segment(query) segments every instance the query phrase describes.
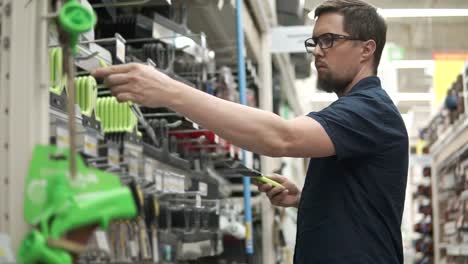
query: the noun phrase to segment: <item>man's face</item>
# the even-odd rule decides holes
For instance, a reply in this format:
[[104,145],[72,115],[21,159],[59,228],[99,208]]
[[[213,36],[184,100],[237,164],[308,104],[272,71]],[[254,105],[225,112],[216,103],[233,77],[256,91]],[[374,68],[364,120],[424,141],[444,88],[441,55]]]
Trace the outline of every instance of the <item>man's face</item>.
[[[318,77],[317,85],[319,89],[328,92],[333,92],[341,94],[352,81],[358,72],[360,65],[360,56],[361,52],[360,45],[354,41],[343,39],[333,39],[333,47],[321,49],[318,44],[314,50],[315,61]],[[350,35],[344,31],[343,24],[344,16],[338,13],[325,13],[320,16],[316,22],[313,33],[313,37],[319,37],[326,33],[330,33],[348,36]]]

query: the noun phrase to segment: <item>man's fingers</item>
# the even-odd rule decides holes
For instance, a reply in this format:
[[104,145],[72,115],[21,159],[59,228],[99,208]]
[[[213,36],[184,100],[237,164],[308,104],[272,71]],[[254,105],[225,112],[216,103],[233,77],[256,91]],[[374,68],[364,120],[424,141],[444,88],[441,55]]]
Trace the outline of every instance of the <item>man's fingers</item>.
[[281,187],[276,187],[272,188],[269,192],[268,190],[267,195],[268,196],[270,200],[278,194],[282,192],[287,189]]
[[288,190],[285,190],[282,192],[270,199],[271,203],[275,205],[280,205],[281,201],[288,195]]
[[288,181],[287,178],[284,177],[277,174],[273,174],[275,175],[267,176],[267,177],[279,183],[282,183]]
[[137,68],[136,64],[132,63],[129,64],[114,65],[112,66],[103,68],[99,68],[92,71],[91,72],[92,75],[96,78],[104,78],[112,74],[125,73],[126,73]]
[[116,95],[117,101],[121,103],[130,101],[131,102],[137,102],[137,99],[134,94],[130,93],[120,93]]
[[107,87],[112,87],[128,83],[130,82],[127,74],[125,73],[117,73],[119,74],[114,74],[110,75],[106,78],[104,82]]
[[116,97],[120,94],[125,93],[131,93],[133,92],[131,87],[127,84],[121,84],[123,85],[112,86],[114,87],[109,87],[112,95]]
[[266,192],[270,191],[273,187],[272,185],[268,184],[262,184],[258,186],[260,192]]

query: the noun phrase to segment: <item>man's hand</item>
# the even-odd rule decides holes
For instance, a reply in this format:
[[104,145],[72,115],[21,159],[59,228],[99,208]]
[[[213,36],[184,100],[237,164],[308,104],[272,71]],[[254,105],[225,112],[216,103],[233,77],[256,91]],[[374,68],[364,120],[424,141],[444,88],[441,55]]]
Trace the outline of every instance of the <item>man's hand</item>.
[[100,68],[93,71],[92,75],[97,78],[103,78],[105,83],[119,102],[131,101],[147,107],[167,107],[173,99],[177,97],[175,85],[172,83],[175,81],[163,73],[150,66],[136,63],[117,65],[104,68]]
[[279,183],[285,187],[273,187],[272,185],[259,182],[255,182],[260,192],[265,192],[268,197],[273,205],[285,207],[298,207],[301,193],[297,186],[286,178],[278,175],[270,176],[267,177]]

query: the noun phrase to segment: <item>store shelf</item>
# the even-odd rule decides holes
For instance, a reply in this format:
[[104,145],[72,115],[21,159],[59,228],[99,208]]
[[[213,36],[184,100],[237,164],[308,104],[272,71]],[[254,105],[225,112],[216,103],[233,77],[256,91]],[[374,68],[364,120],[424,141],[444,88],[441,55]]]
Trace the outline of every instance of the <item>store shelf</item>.
[[432,155],[425,154],[423,155],[416,155],[412,154],[414,155],[410,155],[410,162],[420,164],[430,164],[432,161]]
[[94,53],[98,54],[86,60],[76,60],[75,64],[79,67],[87,71],[90,71],[95,69],[101,67],[100,62],[101,61],[105,62],[108,66],[113,64],[112,62],[111,55],[107,50],[96,44],[92,43],[89,46],[89,48],[82,45],[79,46],[79,56],[82,57],[87,57]]
[[445,244],[440,244],[440,248],[443,249],[445,249],[448,256],[468,256],[468,245],[464,244],[463,245]]
[[[95,69],[100,67],[100,61],[105,62],[108,66],[113,64],[112,60],[112,56],[110,52],[106,49],[99,45],[95,43],[84,44],[78,45],[78,53],[77,58],[88,58],[86,59],[81,59],[75,60],[75,65],[79,67],[88,72]],[[49,39],[49,47],[55,47],[59,45],[57,36],[52,35]]]
[[450,216],[447,216],[447,206],[445,204],[453,199],[468,200],[468,190],[464,190],[460,195],[458,187],[456,193],[453,188],[449,190],[443,186],[446,178],[455,173],[453,170],[461,164],[465,162],[462,158],[468,150],[468,144],[465,143],[468,141],[468,119],[461,117],[457,122],[446,130],[431,147],[430,151],[433,158],[432,167],[433,174],[432,181],[433,189],[432,193],[434,218],[435,258],[436,263],[442,260],[445,251],[448,256],[468,256],[468,244],[464,244],[460,245],[443,243],[442,241],[448,241],[452,235],[459,235],[460,230],[457,229],[455,223],[458,219],[452,214],[457,213],[458,215],[462,212],[451,212]]
[[453,126],[447,129],[431,147],[431,152],[434,156],[435,155],[443,150],[445,146],[461,135],[464,131],[464,130],[468,128],[468,118],[466,117],[461,117],[458,125]]

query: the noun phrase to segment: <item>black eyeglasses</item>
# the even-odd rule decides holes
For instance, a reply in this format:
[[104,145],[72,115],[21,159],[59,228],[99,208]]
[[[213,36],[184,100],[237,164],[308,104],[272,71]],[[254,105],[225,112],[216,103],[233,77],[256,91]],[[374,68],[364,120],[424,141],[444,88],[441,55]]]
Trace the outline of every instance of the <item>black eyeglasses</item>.
[[333,47],[335,41],[339,39],[350,40],[355,40],[364,41],[364,40],[356,38],[349,36],[331,33],[325,33],[321,35],[316,37],[312,37],[305,40],[305,46],[307,53],[312,53],[314,49],[318,44],[321,49],[328,49],[332,47]]

